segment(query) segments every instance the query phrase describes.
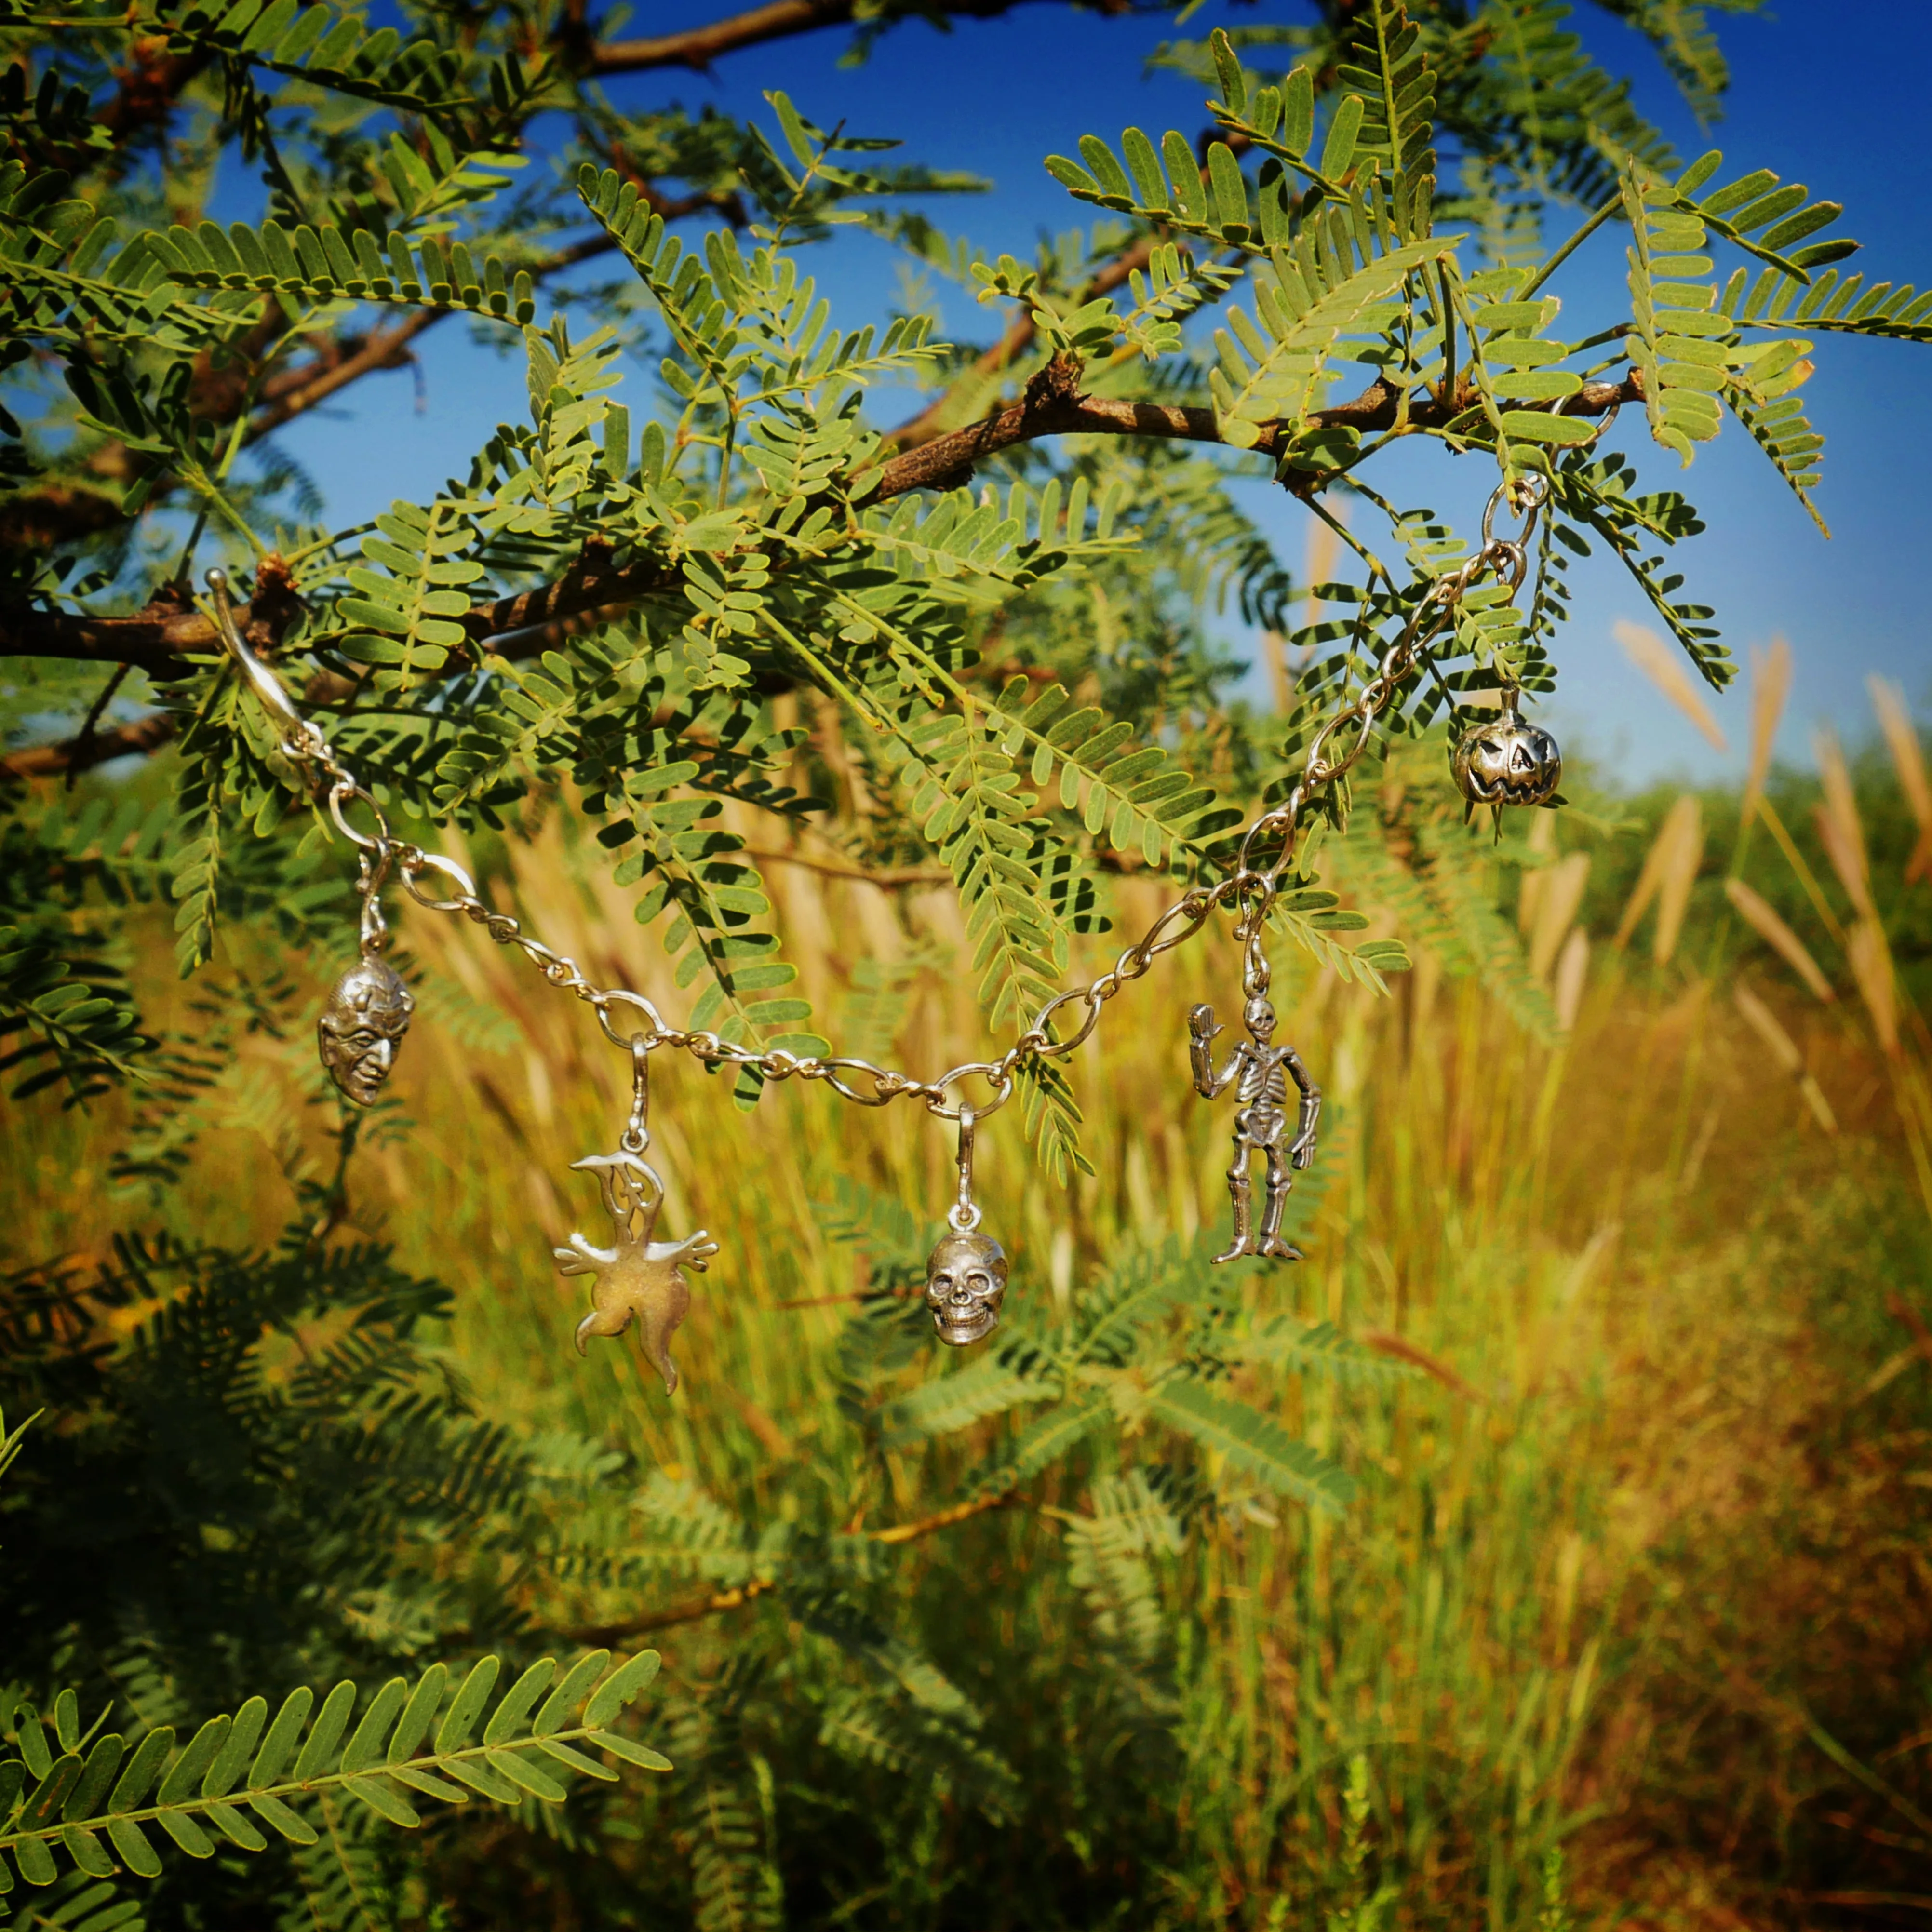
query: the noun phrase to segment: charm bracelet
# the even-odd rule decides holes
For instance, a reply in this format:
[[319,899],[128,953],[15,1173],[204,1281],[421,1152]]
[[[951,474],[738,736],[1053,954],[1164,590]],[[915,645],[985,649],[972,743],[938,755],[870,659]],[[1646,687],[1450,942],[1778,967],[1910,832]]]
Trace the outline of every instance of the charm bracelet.
[[[1214,884],[1190,887],[1100,976],[1055,994],[998,1059],[963,1063],[927,1081],[854,1057],[752,1050],[711,1030],[671,1027],[644,994],[593,985],[577,966],[482,901],[469,874],[453,860],[393,836],[380,805],[237,631],[224,572],[206,572],[220,636],[248,686],[284,734],[279,749],[307,778],[337,831],[357,850],[362,910],[358,958],[330,991],[317,1024],[320,1058],[340,1091],[356,1105],[370,1106],[392,1066],[415,1001],[382,953],[387,934],[380,896],[392,871],[412,899],[429,910],[464,915],[527,957],[549,982],[590,1004],[607,1038],[632,1057],[634,1103],[617,1149],[573,1164],[596,1175],[612,1230],[608,1248],[575,1234],[554,1253],[565,1275],[592,1275],[592,1309],[576,1328],[576,1346],[638,1325],[644,1354],[671,1392],[678,1382],[668,1343],[690,1303],[685,1267],[703,1270],[718,1245],[702,1231],[674,1244],[652,1240],[666,1190],[646,1160],[650,1054],[662,1048],[686,1052],[705,1065],[749,1067],[765,1079],[824,1081],[844,1099],[869,1107],[910,1097],[958,1126],[958,1197],[928,1262],[926,1299],[940,1341],[961,1346],[982,1340],[998,1324],[1009,1270],[1004,1250],[984,1232],[971,1192],[974,1143],[980,1125],[1012,1096],[1016,1075],[1028,1062],[1067,1057],[1094,1031],[1106,1003],[1226,905],[1244,949],[1244,1040],[1217,1072],[1212,1060],[1213,1008],[1198,1004],[1188,1014],[1190,1066],[1197,1093],[1212,1099],[1232,1087],[1238,1103],[1228,1175],[1234,1240],[1216,1259],[1299,1257],[1280,1232],[1292,1172],[1312,1161],[1321,1096],[1293,1048],[1275,1046],[1263,929],[1310,804],[1354,766],[1426,645],[1454,619],[1465,595],[1486,574],[1517,590],[1526,574],[1526,546],[1550,486],[1534,472],[1498,487],[1484,516],[1482,547],[1430,586],[1364,685],[1318,728],[1288,795],[1245,828],[1234,868]],[[1554,794],[1562,766],[1552,739],[1518,717],[1514,688],[1504,688],[1502,722],[1476,724],[1456,745],[1451,764],[1469,803],[1541,804]],[[1250,1161],[1258,1153],[1264,1162],[1267,1194],[1258,1226],[1253,1218]],[[1524,520],[1514,540],[1493,536],[1494,519],[1503,508]],[[974,1079],[991,1090],[976,1105],[948,1097]],[[1291,1082],[1299,1094],[1292,1136],[1286,1100]],[[358,830],[347,814],[363,807],[374,830]]]

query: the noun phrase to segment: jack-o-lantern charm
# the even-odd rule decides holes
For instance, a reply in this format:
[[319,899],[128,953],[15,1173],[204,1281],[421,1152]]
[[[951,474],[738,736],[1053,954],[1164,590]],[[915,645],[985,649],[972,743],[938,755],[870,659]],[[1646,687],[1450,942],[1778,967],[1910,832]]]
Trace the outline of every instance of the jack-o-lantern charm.
[[1505,689],[1498,718],[1472,726],[1456,743],[1451,754],[1452,770],[1472,811],[1476,805],[1533,806],[1545,804],[1554,796],[1561,782],[1563,760],[1556,741],[1549,731],[1520,718],[1516,692]]

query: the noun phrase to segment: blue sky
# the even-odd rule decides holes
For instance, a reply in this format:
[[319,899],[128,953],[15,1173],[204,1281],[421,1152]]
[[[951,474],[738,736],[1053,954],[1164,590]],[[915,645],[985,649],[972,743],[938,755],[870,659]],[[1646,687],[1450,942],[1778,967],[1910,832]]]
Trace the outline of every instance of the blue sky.
[[[1734,423],[1684,476],[1628,421],[1615,440],[1640,462],[1648,487],[1684,487],[1711,528],[1678,554],[1690,590],[1713,605],[1736,657],[1781,633],[1795,648],[1798,676],[1779,750],[1806,762],[1811,728],[1827,721],[1854,738],[1868,730],[1868,672],[1898,680],[1922,716],[1932,711],[1932,639],[1922,571],[1932,547],[1932,499],[1920,482],[1932,428],[1932,346],[1821,338],[1807,407],[1828,440],[1820,504],[1835,535],[1828,544]],[[988,177],[992,194],[932,203],[934,218],[990,253],[1029,254],[1040,232],[1076,226],[1091,212],[1068,199],[1040,165],[1047,152],[1072,152],[1082,132],[1205,125],[1198,86],[1143,66],[1166,24],[1029,5],[1007,19],[961,24],[947,34],[916,23],[888,34],[862,68],[841,67],[847,34],[826,32],[733,56],[711,76],[657,73],[616,80],[611,92],[625,106],[712,101],[738,113],[764,112],[762,90],[782,87],[813,119],[907,140],[904,156]],[[1636,38],[1586,7],[1576,23],[1612,70],[1633,75],[1638,103],[1688,156],[1720,146],[1731,174],[1763,165],[1846,205],[1842,229],[1868,244],[1852,264],[1874,278],[1932,284],[1932,202],[1921,191],[1924,76],[1932,49],[1932,11],[1920,0],[1788,0],[1778,19],[1718,19],[1734,76],[1726,119],[1706,136]],[[424,339],[420,410],[410,373],[366,378],[338,413],[301,422],[287,439],[325,493],[332,520],[352,521],[458,472],[497,419],[520,406],[520,370],[450,322]],[[1615,620],[1646,618],[1642,598],[1618,571],[1588,565],[1573,572],[1575,618],[1559,645],[1560,691],[1546,715],[1574,748],[1595,753],[1632,781],[1741,770],[1748,728],[1743,683],[1713,706],[1732,749],[1720,756],[1652,690],[1611,638]],[[873,318],[898,287],[900,258],[868,236],[845,235],[812,265],[844,326]],[[1378,487],[1405,504],[1425,502],[1468,524],[1484,489],[1473,461],[1406,446],[1378,463]],[[1607,230],[1575,259],[1558,284],[1580,334],[1622,314],[1622,236]],[[1276,491],[1256,500],[1284,556],[1299,571],[1306,513]],[[631,31],[663,32],[734,11],[728,0],[638,8]],[[1187,27],[1306,16],[1292,1],[1242,9],[1209,0]],[[986,340],[996,318],[955,296],[944,319],[956,337]]]

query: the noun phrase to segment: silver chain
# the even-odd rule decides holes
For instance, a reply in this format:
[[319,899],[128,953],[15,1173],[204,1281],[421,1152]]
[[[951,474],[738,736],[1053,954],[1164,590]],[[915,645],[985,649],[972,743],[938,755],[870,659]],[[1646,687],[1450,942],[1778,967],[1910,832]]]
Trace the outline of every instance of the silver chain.
[[[966,1061],[928,1081],[859,1058],[746,1048],[712,1030],[671,1027],[648,997],[626,988],[599,988],[570,959],[524,931],[520,921],[483,903],[469,874],[452,858],[394,838],[376,800],[340,760],[319,726],[301,715],[274,672],[249,650],[234,624],[226,573],[214,568],[206,573],[224,643],[266,709],[287,729],[280,749],[292,762],[310,770],[334,825],[359,852],[364,938],[380,941],[383,929],[378,890],[392,865],[412,899],[427,910],[468,916],[499,944],[519,949],[550,982],[591,1005],[608,1039],[632,1054],[638,1098],[632,1124],[642,1134],[645,1056],[661,1046],[687,1052],[705,1065],[750,1067],[766,1080],[823,1080],[844,1099],[867,1107],[916,1096],[935,1115],[962,1122],[964,1160],[969,1162],[973,1126],[1006,1103],[1025,1061],[1068,1057],[1094,1033],[1106,1004],[1166,953],[1191,938],[1216,908],[1232,904],[1245,952],[1244,980],[1249,994],[1266,990],[1268,974],[1260,935],[1294,850],[1300,819],[1317,795],[1350,771],[1372,741],[1374,728],[1428,643],[1450,623],[1467,591],[1486,572],[1520,589],[1526,572],[1526,545],[1550,486],[1533,473],[1498,488],[1484,513],[1482,547],[1460,568],[1436,581],[1363,687],[1320,727],[1309,747],[1300,776],[1282,802],[1256,818],[1244,831],[1234,870],[1214,886],[1192,887],[1162,911],[1144,934],[1095,980],[1054,995],[998,1060]],[[992,1096],[976,1105],[949,1103],[948,1090],[983,1079]],[[1515,540],[1496,538],[1493,521],[1504,505],[1525,520]],[[346,815],[352,806],[365,806],[375,824],[373,834],[356,830]],[[1073,1031],[1056,1035],[1055,1022],[1068,1008],[1080,1009]],[[613,1009],[629,1009],[642,1024],[620,1031]],[[453,889],[446,897],[424,887],[425,875],[440,875]],[[1351,725],[1355,734],[1344,750],[1330,750]]]

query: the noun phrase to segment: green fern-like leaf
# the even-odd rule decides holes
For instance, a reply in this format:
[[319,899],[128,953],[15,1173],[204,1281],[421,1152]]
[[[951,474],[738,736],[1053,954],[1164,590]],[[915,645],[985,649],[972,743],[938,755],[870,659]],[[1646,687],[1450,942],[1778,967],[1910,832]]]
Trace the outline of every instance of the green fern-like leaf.
[[1023,1796],[1019,1778],[1011,1766],[965,1726],[947,1720],[889,1692],[868,1688],[852,1689],[831,1700],[820,1722],[820,1739],[842,1755],[945,1788],[1002,1823],[1017,1810]]
[[362,539],[364,565],[351,567],[346,574],[352,593],[338,603],[338,617],[379,634],[351,634],[338,647],[352,661],[396,668],[379,673],[376,688],[406,688],[415,678],[441,669],[452,650],[468,644],[469,632],[460,620],[467,616],[471,600],[464,588],[484,577],[483,566],[458,554],[471,547],[473,536],[446,503],[437,502],[426,512],[400,500],[376,520],[376,531]]
[[1418,1372],[1411,1365],[1376,1352],[1353,1340],[1330,1322],[1304,1324],[1285,1316],[1270,1316],[1259,1322],[1226,1348],[1230,1360],[1285,1367],[1298,1372],[1317,1375],[1345,1384],[1395,1382]]
[[158,1877],[164,1868],[150,1828],[192,1858],[213,1856],[219,1839],[245,1852],[266,1848],[262,1826],[296,1845],[314,1844],[317,1832],[300,1807],[311,1799],[350,1798],[388,1822],[412,1828],[421,1822],[417,1800],[466,1803],[472,1792],[500,1804],[562,1803],[573,1774],[614,1780],[620,1774],[590,1752],[650,1769],[669,1770],[670,1761],[609,1726],[657,1672],[657,1653],[646,1651],[607,1672],[608,1653],[591,1652],[560,1676],[549,1659],[530,1666],[490,1708],[501,1664],[488,1656],[473,1666],[448,1700],[446,1666],[434,1664],[415,1682],[392,1678],[369,1702],[352,1729],[357,1688],[340,1683],[319,1704],[307,1688],[290,1693],[271,1719],[266,1701],[252,1698],[236,1713],[208,1720],[178,1749],[171,1727],[153,1730],[131,1746],[119,1734],[101,1734],[82,1752],[78,1739],[58,1736],[59,1754],[34,1770],[24,1736],[20,1759],[0,1761],[0,1846],[30,1886],[53,1882],[57,1848],[92,1876],[110,1876],[117,1861],[140,1877]]
[[1074,1335],[1066,1352],[1070,1360],[1124,1367],[1138,1357],[1148,1341],[1147,1330],[1175,1309],[1198,1301],[1210,1288],[1209,1240],[1204,1232],[1190,1244],[1176,1239],[1130,1252],[1086,1287],[1079,1299]]
[[1705,224],[1682,206],[1675,192],[1640,180],[1634,171],[1625,179],[1622,196],[1634,241],[1628,253],[1634,325],[1627,345],[1633,365],[1643,377],[1646,408],[1653,437],[1689,464],[1696,442],[1712,440],[1718,432],[1733,332],[1729,319],[1716,310],[1716,285],[1691,278],[1711,273]]
[[1092,1514],[1070,1518],[1065,1528],[1070,1579],[1083,1595],[1099,1642],[1138,1674],[1156,1664],[1167,1642],[1167,1622],[1151,1559],[1178,1552],[1182,1541],[1182,1525],[1165,1499],[1156,1494],[1138,1469],[1097,1480],[1092,1487]]
[[1229,310],[1229,329],[1216,332],[1217,365],[1209,371],[1219,434],[1234,447],[1252,447],[1270,421],[1300,425],[1322,401],[1334,349],[1344,334],[1370,325],[1380,304],[1432,254],[1426,243],[1408,243],[1382,251],[1338,208],[1304,229],[1293,250],[1271,254],[1272,275],[1256,274],[1254,282],[1258,328],[1238,308]]
[[1838,202],[1810,200],[1808,190],[1801,184],[1784,184],[1772,170],[1760,170],[1700,196],[1696,191],[1721,168],[1723,154],[1714,150],[1690,165],[1674,184],[1679,207],[1694,214],[1714,232],[1766,265],[1768,272],[1802,284],[1810,280],[1810,270],[1853,254],[1861,244],[1846,237],[1814,242],[1806,238],[1834,223],[1843,211]]
[[1814,430],[1799,398],[1794,394],[1761,403],[1735,384],[1726,396],[1733,413],[1792,489],[1824,536],[1832,532],[1810,494],[1820,480],[1824,438]]
[[1080,1444],[1101,1430],[1114,1415],[1109,1395],[1104,1389],[1090,1389],[1066,1399],[1029,1423],[1015,1437],[1000,1462],[982,1474],[980,1486],[988,1492],[1003,1493],[1016,1488],[1064,1458]]
[[9,1092],[16,1101],[56,1082],[65,1082],[71,1100],[80,1100],[104,1091],[112,1080],[140,1077],[142,1058],[148,1045],[114,974],[98,956],[85,957],[68,936],[47,928],[25,929],[0,924],[0,1076],[16,1076]]
[[1086,166],[1059,154],[1047,158],[1046,167],[1076,197],[1110,208],[1128,211],[1176,230],[1244,246],[1262,241],[1258,224],[1251,224],[1249,194],[1232,150],[1223,142],[1210,143],[1204,169],[1196,159],[1192,143],[1177,130],[1168,132],[1158,150],[1142,129],[1130,127],[1121,138],[1125,168],[1104,141],[1093,135],[1083,136],[1078,145]]
[[932,1226],[895,1198],[885,1196],[844,1174],[835,1177],[830,1199],[814,1204],[821,1224],[831,1239],[865,1246],[878,1266],[892,1273],[908,1273],[921,1268],[932,1240]]
[[1339,1514],[1353,1495],[1354,1484],[1346,1472],[1309,1444],[1292,1438],[1272,1418],[1201,1381],[1183,1377],[1164,1382],[1148,1394],[1148,1413],[1194,1440],[1203,1449],[1223,1456],[1232,1468],[1270,1490],[1328,1514]]
[[170,281],[182,287],[204,290],[243,289],[286,292],[321,302],[344,296],[358,301],[463,310],[521,326],[535,317],[534,284],[527,269],[508,270],[500,256],[489,254],[479,269],[466,244],[429,236],[416,246],[398,232],[302,225],[290,232],[272,220],[256,230],[238,221],[225,230],[210,220],[194,229],[180,226],[148,233],[144,244]]
[[760,1932],[785,1924],[782,1882],[771,1842],[774,1820],[770,1772],[746,1742],[742,1722],[743,1702],[755,1682],[753,1671],[742,1664],[728,1670],[722,1682],[703,1700],[676,1714],[671,1739],[682,1769],[675,1797],[682,1834],[688,1845],[695,1898],[695,1924],[705,1932]]
[[1377,159],[1386,169],[1394,184],[1394,202],[1397,232],[1404,240],[1420,241],[1430,234],[1436,167],[1431,126],[1435,106],[1435,79],[1418,27],[1407,19],[1401,0],[1372,0],[1357,14],[1356,39],[1352,56],[1337,68],[1336,84],[1360,95],[1365,109],[1354,141],[1355,152]]
[[988,716],[1008,727],[1001,748],[1012,757],[1029,756],[1031,782],[1044,792],[1058,766],[1058,799],[1064,809],[1077,813],[1090,836],[1156,866],[1201,855],[1214,836],[1239,819],[1238,811],[1217,805],[1213,790],[1198,786],[1180,763],[1159,746],[1136,744],[1130,726],[1108,721],[1097,708],[1075,708],[1066,690],[1055,682],[1031,697],[1026,679],[1010,680]]
[[1060,1391],[1052,1359],[1026,1343],[1015,1343],[974,1360],[958,1372],[929,1380],[891,1405],[884,1418],[886,1442],[892,1445],[953,1433],[1024,1404],[1055,1399]]
[[1932,290],[1921,293],[1912,284],[1868,283],[1862,273],[1841,279],[1835,269],[1826,271],[1805,286],[1797,278],[1767,268],[1739,301],[1738,318],[1747,327],[1773,328],[1795,325],[1820,332],[1866,334],[1889,339],[1918,341],[1932,340]]
[[940,714],[916,740],[931,776],[913,804],[926,838],[952,870],[964,914],[980,1000],[995,1028],[1022,1022],[1058,991],[1069,958],[1066,928],[1054,914],[1038,868],[1039,840],[1013,761],[984,724]]

